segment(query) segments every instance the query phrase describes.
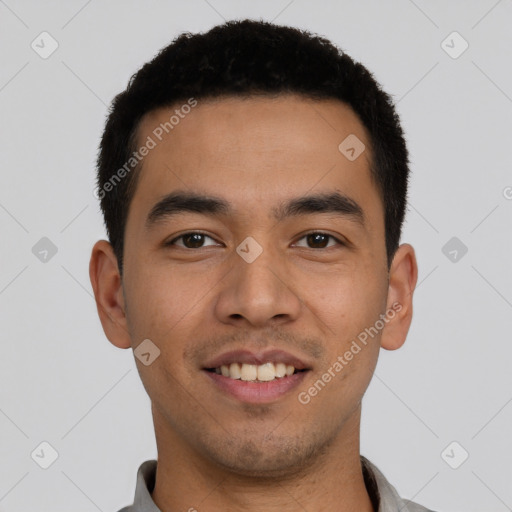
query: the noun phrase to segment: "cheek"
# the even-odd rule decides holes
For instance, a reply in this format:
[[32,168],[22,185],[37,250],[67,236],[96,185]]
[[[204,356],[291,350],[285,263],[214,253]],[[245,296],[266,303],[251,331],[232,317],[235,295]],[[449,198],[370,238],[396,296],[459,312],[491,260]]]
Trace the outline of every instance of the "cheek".
[[139,374],[149,396],[155,399],[157,403],[165,403],[170,392],[179,401],[187,402],[187,396],[182,396],[184,387],[192,392],[194,383],[190,378],[190,369],[184,365],[182,354],[187,344],[191,339],[194,326],[201,325],[204,316],[201,309],[209,296],[204,294],[213,287],[213,278],[193,273],[166,269],[161,266],[147,263],[127,270],[129,313],[130,332],[134,347],[147,338],[159,349],[159,355],[150,365],[146,366],[136,359]]
[[355,336],[361,331],[374,324],[384,310],[386,302],[386,284],[381,274],[371,270],[365,271],[361,269],[351,269],[350,273],[346,271],[333,272],[324,277],[315,279],[315,289],[308,294],[304,293],[305,301],[325,323],[329,328],[330,335],[338,338],[342,343]]
[[130,320],[135,336],[152,339],[163,350],[172,345],[176,351],[176,343],[182,338],[182,334],[193,321],[201,324],[201,310],[211,297],[211,293],[215,293],[215,285],[219,279],[210,270],[197,267],[193,272],[175,266],[171,269],[169,265],[147,261],[127,270],[128,300],[131,305],[130,309]]

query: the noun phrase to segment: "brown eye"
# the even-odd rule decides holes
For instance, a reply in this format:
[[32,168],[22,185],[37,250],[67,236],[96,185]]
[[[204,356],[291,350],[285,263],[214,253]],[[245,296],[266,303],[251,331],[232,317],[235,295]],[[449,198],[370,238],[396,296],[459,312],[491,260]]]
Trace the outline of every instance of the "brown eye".
[[[212,238],[200,232],[190,232],[179,236],[165,244],[168,246],[176,245],[188,249],[195,249],[200,248],[204,246],[205,239],[209,239],[214,241]],[[175,242],[179,240],[183,242],[180,244]]]
[[322,249],[330,247],[328,244],[330,239],[334,240],[338,245],[343,245],[342,242],[333,236],[326,233],[320,232],[314,232],[304,235],[300,240],[306,239],[307,246],[305,247],[315,249]]

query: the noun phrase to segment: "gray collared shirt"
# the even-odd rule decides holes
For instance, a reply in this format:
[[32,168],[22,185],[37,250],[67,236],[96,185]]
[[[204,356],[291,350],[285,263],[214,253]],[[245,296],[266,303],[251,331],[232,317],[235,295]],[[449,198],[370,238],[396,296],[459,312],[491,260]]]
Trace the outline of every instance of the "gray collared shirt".
[[[373,504],[376,512],[434,512],[414,502],[400,498],[396,490],[387,480],[376,466],[363,456],[360,456],[363,469],[363,473],[365,484]],[[118,512],[161,512],[152,499],[151,494],[154,488],[157,462],[156,460],[147,460],[141,464],[138,470],[136,487],[134,501],[133,505],[125,507]]]

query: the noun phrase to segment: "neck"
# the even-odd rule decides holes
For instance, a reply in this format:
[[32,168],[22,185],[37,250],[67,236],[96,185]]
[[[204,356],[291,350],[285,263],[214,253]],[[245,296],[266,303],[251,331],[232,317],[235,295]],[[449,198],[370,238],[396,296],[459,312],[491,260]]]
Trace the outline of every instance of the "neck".
[[279,476],[259,477],[240,475],[220,466],[210,459],[196,451],[167,426],[160,415],[153,410],[158,452],[158,460],[155,485],[152,497],[158,508],[165,512],[213,510],[239,512],[264,512],[306,510],[349,512],[355,510],[362,512],[375,512],[364,482],[359,451],[360,406],[345,423],[338,435],[322,452],[317,454],[309,466],[290,471]]

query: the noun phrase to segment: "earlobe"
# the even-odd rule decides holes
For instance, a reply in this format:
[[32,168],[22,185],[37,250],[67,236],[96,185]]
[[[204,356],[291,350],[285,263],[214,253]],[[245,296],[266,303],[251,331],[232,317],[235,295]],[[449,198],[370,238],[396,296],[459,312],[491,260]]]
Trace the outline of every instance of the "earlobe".
[[413,247],[408,244],[402,244],[397,250],[394,256],[389,273],[389,279],[386,316],[388,317],[388,321],[382,333],[381,342],[381,347],[388,350],[395,350],[401,347],[405,341],[412,320],[413,304],[413,293],[416,285],[418,272],[416,259]]
[[131,341],[127,326],[122,283],[115,254],[111,245],[108,241],[100,240],[93,246],[89,267],[89,274],[94,293],[98,314],[105,334],[112,344],[120,348],[131,348]]

